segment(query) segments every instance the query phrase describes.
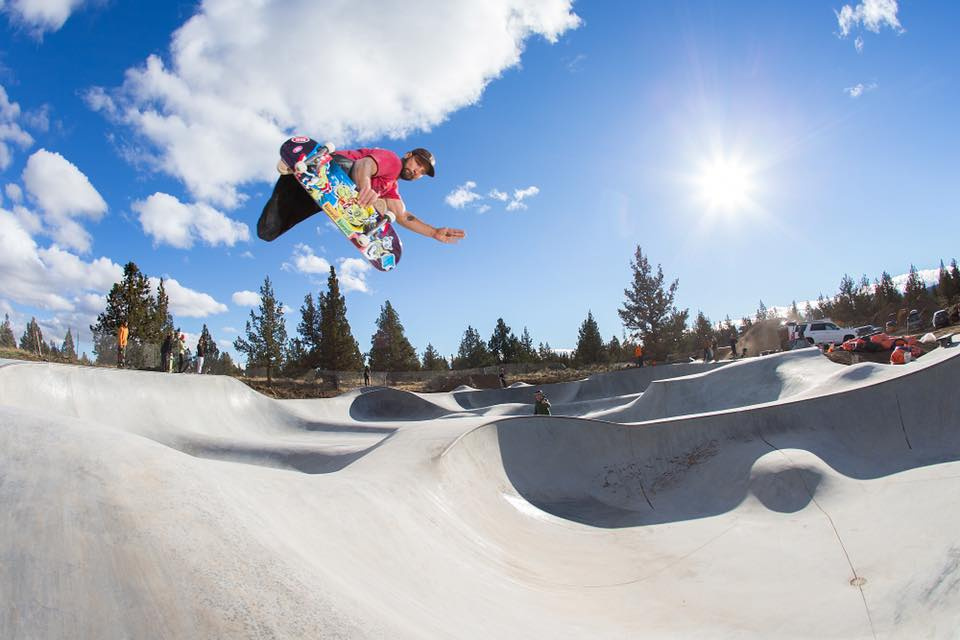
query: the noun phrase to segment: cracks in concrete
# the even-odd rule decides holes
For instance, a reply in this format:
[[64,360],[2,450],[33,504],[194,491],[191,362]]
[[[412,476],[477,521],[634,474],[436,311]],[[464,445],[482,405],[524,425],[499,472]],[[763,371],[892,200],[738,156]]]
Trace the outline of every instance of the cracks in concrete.
[[[838,542],[853,576],[850,582],[851,586],[856,586],[863,602],[872,637],[876,640],[877,635],[870,610],[863,587],[866,581],[863,577],[858,575],[851,558],[833,519],[818,501],[802,474],[797,474],[801,482],[808,493],[812,502],[826,518]],[[780,454],[793,466],[793,462],[783,450],[773,444],[762,435],[758,437],[773,450]]]
[[912,446],[909,439],[903,418],[902,410],[900,401],[897,395],[896,398],[898,409],[898,414],[900,422],[908,448],[912,450]]

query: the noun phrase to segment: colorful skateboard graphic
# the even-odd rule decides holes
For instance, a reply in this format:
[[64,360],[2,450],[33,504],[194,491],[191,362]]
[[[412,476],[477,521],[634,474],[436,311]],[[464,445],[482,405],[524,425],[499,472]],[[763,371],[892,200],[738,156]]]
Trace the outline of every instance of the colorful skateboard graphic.
[[[380,271],[393,270],[401,257],[402,245],[394,227],[392,214],[379,212],[372,206],[362,207],[357,203],[358,193],[355,185],[346,172],[330,154],[332,150],[307,137],[295,137],[286,141],[280,148],[281,163],[277,168],[283,173],[292,172],[292,176],[281,176],[258,225],[258,235],[270,241],[317,211],[318,206],[372,265]],[[303,188],[315,204],[311,207],[305,207],[302,201],[288,193],[289,185],[281,185],[285,178],[292,178]],[[298,210],[285,211],[285,207],[297,207]]]

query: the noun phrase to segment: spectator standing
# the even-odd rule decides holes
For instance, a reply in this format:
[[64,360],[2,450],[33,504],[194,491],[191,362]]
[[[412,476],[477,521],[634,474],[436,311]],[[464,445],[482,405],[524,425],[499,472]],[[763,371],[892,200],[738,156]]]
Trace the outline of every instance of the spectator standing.
[[505,372],[503,367],[500,367],[498,376],[502,388],[506,388],[507,384],[505,376]]
[[735,337],[731,337],[729,343],[731,351],[731,358],[733,359],[737,358],[737,341]]
[[643,367],[644,361],[644,353],[642,345],[638,344],[634,351],[634,355],[636,359],[638,367]]
[[177,369],[178,373],[182,373],[185,368],[185,360],[186,346],[185,342],[186,338],[184,334],[183,334],[178,327],[177,334],[177,342],[178,362]]
[[550,411],[551,404],[542,391],[538,389],[535,393],[535,400],[534,415],[551,415],[551,409]]
[[202,335],[198,341],[196,349],[196,374],[202,374],[202,372],[205,356],[206,350],[206,346],[205,341]]
[[117,353],[118,358],[117,365],[119,369],[125,367],[125,350],[127,345],[129,333],[128,325],[126,320],[123,320],[120,325],[117,332],[118,354]]
[[364,365],[363,374],[364,386],[370,386],[370,369],[368,365]]
[[170,372],[172,365],[173,334],[172,330],[168,330],[161,346],[162,371]]

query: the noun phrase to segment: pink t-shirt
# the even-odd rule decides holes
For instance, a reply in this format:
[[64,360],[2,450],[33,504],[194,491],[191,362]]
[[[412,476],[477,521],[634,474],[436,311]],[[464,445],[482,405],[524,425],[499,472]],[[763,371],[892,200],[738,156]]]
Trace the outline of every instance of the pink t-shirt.
[[402,167],[402,162],[398,155],[388,150],[377,148],[361,148],[356,150],[337,150],[333,155],[342,156],[355,161],[365,157],[372,157],[378,166],[376,175],[371,178],[371,188],[383,199],[400,199],[397,183]]

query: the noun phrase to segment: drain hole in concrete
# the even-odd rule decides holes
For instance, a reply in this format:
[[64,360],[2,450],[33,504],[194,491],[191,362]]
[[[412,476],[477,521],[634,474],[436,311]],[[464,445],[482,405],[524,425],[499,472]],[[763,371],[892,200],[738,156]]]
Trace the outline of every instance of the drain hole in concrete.
[[865,578],[861,577],[853,577],[849,582],[850,585],[856,587],[861,587],[867,582]]

